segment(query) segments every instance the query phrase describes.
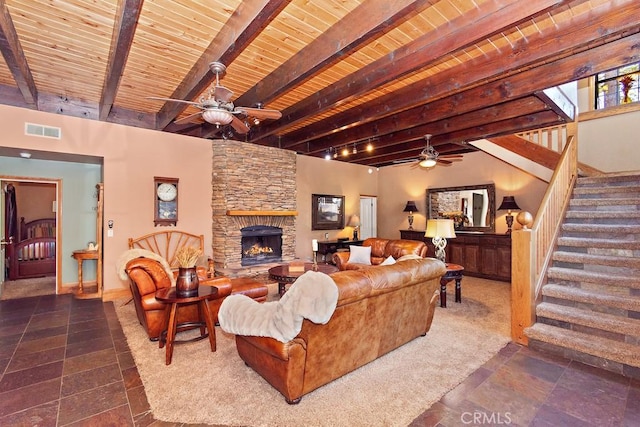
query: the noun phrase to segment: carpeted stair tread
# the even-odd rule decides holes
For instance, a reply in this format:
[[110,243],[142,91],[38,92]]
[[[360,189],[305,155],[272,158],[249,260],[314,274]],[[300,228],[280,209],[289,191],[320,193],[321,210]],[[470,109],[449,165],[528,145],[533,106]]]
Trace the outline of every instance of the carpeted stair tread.
[[616,341],[601,337],[552,326],[540,323],[537,323],[532,326],[525,329],[525,335],[530,339],[536,340],[552,344],[561,347],[575,350],[598,357],[635,367],[640,367],[640,346],[624,342]]
[[573,191],[573,195],[597,194],[601,194],[605,196],[612,194],[627,193],[632,193],[636,192],[640,193],[640,184],[634,183],[632,184],[627,184],[616,186],[576,186]]
[[628,241],[617,239],[600,239],[580,237],[567,237],[563,236],[558,238],[558,246],[580,247],[614,249],[630,249],[628,250],[640,249],[640,240]]
[[536,308],[536,316],[542,317],[584,326],[592,328],[631,336],[640,337],[640,320],[632,319],[600,312],[596,312],[573,307],[545,302],[541,302]]
[[563,262],[586,264],[592,264],[616,267],[623,267],[636,269],[640,268],[640,258],[636,257],[628,256],[596,255],[577,252],[555,251],[552,256],[553,260]]
[[604,186],[628,183],[636,183],[640,182],[640,179],[637,171],[626,171],[628,172],[610,173],[603,175],[584,177],[579,177],[576,182],[576,186],[582,186],[597,185]]
[[562,227],[562,231],[567,232],[584,232],[618,234],[631,234],[638,233],[640,236],[640,228],[636,225],[612,224],[589,224],[567,223],[563,223]]
[[560,285],[550,283],[543,286],[542,291],[543,296],[589,304],[604,306],[615,308],[640,312],[640,296],[627,295],[623,296],[591,291],[575,287]]
[[633,205],[640,205],[640,198],[572,198],[569,203],[569,206],[610,206]]
[[581,210],[568,210],[565,216],[566,218],[575,219],[640,219],[640,211],[603,211]]
[[547,276],[552,279],[563,280],[574,282],[587,282],[596,283],[602,285],[607,285],[633,288],[636,289],[640,289],[640,277],[617,274],[613,274],[609,272],[605,274],[602,273],[577,269],[560,267],[550,267],[547,272]]

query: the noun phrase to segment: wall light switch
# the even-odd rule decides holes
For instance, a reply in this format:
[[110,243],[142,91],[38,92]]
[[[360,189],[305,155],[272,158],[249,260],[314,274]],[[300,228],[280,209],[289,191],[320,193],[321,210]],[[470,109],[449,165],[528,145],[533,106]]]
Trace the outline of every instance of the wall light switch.
[[112,237],[114,236],[114,232],[113,229],[108,229],[107,232],[107,237]]

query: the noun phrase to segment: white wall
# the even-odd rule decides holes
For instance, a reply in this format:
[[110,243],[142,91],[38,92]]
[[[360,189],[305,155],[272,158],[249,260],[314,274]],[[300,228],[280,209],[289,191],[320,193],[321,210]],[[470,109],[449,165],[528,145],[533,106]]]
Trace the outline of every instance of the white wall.
[[[606,115],[606,110],[602,110],[602,117],[586,120],[579,116],[578,133],[578,157],[581,162],[605,172],[640,171],[640,155],[637,148],[640,141],[640,112],[635,104],[616,108],[622,114]],[[593,107],[590,103],[592,87],[588,86],[588,78],[580,81],[578,87],[579,111],[583,113],[593,111]]]

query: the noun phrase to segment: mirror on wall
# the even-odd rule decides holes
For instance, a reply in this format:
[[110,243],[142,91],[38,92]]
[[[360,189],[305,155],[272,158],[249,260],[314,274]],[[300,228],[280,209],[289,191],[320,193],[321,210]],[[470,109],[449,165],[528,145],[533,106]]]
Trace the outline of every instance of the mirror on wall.
[[427,190],[427,219],[449,218],[454,220],[455,229],[459,231],[495,232],[495,184],[486,184],[454,187],[432,188]]

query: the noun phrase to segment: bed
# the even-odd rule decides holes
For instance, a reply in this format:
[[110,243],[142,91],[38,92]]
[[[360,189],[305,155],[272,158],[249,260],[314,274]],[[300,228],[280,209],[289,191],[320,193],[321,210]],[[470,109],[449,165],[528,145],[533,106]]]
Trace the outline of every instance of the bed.
[[56,218],[50,218],[37,219],[26,223],[23,216],[20,222],[19,234],[20,238],[18,242],[8,246],[9,276],[9,280],[49,276],[54,276],[56,272]]

